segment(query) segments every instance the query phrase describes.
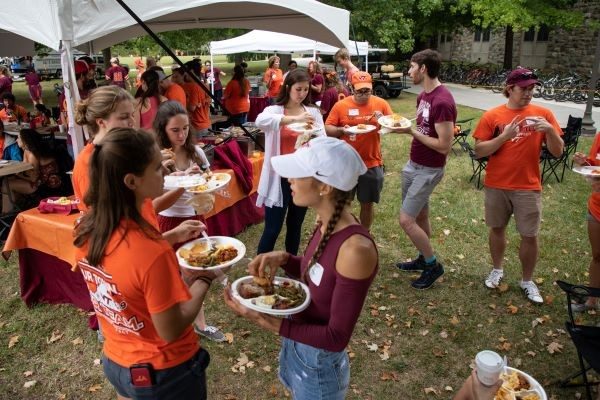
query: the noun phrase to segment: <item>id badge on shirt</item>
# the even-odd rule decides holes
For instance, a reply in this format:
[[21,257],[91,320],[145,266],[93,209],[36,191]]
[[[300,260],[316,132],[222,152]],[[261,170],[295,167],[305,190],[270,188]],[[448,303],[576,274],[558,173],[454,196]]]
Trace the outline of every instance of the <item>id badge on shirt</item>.
[[358,116],[360,115],[359,110],[360,109],[349,109],[348,112],[348,116]]
[[309,272],[309,276],[312,282],[317,286],[319,286],[323,277],[324,269],[319,263],[315,263],[310,269]]

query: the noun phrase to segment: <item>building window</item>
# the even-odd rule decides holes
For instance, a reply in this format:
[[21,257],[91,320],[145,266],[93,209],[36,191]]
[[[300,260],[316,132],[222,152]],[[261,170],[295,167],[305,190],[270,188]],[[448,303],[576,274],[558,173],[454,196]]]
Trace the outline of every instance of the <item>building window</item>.
[[541,25],[537,34],[537,41],[540,42],[544,42],[548,41],[549,37],[549,30],[548,26],[544,25]]
[[490,36],[491,32],[490,28],[488,28],[484,30],[483,33],[482,41],[485,42],[489,42],[490,40]]
[[535,29],[536,28],[532,27],[524,34],[524,39],[522,39],[526,42],[533,42],[535,38]]
[[485,42],[489,42],[490,40],[490,36],[491,32],[490,28],[485,29],[485,30],[481,28],[476,28],[474,36],[474,41],[477,42],[481,42],[479,41]]

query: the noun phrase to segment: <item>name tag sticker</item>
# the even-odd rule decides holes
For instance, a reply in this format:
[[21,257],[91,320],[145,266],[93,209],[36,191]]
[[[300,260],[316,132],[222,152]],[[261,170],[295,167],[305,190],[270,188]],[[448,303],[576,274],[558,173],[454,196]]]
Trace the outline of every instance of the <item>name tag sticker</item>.
[[351,116],[359,116],[359,110],[357,109],[349,109],[348,111],[348,115]]
[[427,108],[425,108],[422,113],[423,117],[423,118],[428,119],[429,117],[429,109]]
[[317,286],[319,286],[323,277],[324,269],[319,263],[315,263],[310,269],[309,274],[309,276],[312,282]]

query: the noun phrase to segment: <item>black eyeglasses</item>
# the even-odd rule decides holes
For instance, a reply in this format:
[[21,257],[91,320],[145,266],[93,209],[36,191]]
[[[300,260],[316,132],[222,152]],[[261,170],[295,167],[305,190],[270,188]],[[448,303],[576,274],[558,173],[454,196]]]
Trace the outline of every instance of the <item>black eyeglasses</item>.
[[356,95],[361,96],[366,96],[372,93],[372,89],[363,89],[359,90],[356,90],[355,93]]

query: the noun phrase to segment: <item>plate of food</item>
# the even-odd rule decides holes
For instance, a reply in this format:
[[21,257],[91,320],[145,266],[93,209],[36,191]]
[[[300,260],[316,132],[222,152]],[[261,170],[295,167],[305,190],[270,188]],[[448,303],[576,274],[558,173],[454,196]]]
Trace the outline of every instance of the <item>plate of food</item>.
[[587,166],[582,166],[574,167],[573,170],[575,172],[585,176],[590,177],[600,178],[600,166],[593,166],[585,165]]
[[211,237],[197,239],[186,243],[177,250],[176,255],[179,263],[182,267],[195,270],[214,270],[228,267],[240,261],[244,256],[246,252],[246,247],[242,242],[234,238],[223,236],[209,236]]
[[358,124],[358,125],[345,128],[344,127],[345,131],[351,134],[361,134],[368,133],[373,131],[377,128],[375,125],[365,124]]
[[378,123],[383,127],[390,129],[407,128],[411,127],[412,121],[398,114],[394,114],[383,116],[378,119]]
[[298,122],[300,123],[296,123],[288,124],[287,127],[292,130],[296,132],[303,133],[309,133],[307,134],[313,133],[318,131],[319,129],[315,124],[306,122]]
[[205,182],[195,186],[186,188],[188,192],[196,194],[201,193],[211,193],[215,191],[219,190],[227,186],[231,179],[231,175],[227,173],[213,173],[209,175],[205,174],[201,175],[205,178]]
[[206,180],[203,176],[199,174],[193,175],[166,175],[164,178],[164,187],[167,189],[186,188],[190,188],[205,184],[206,184]]
[[299,281],[282,277],[275,277],[271,284],[266,278],[260,278],[252,276],[245,276],[234,281],[231,287],[233,297],[239,301],[246,307],[259,312],[279,316],[286,316],[298,313],[306,309],[310,303],[310,295],[309,288],[303,283]]
[[4,166],[9,164],[11,162],[8,160],[0,160],[0,167]]
[[499,376],[504,382],[494,398],[496,400],[547,400],[547,396],[543,388],[538,381],[523,371],[510,367],[504,367],[504,372]]

